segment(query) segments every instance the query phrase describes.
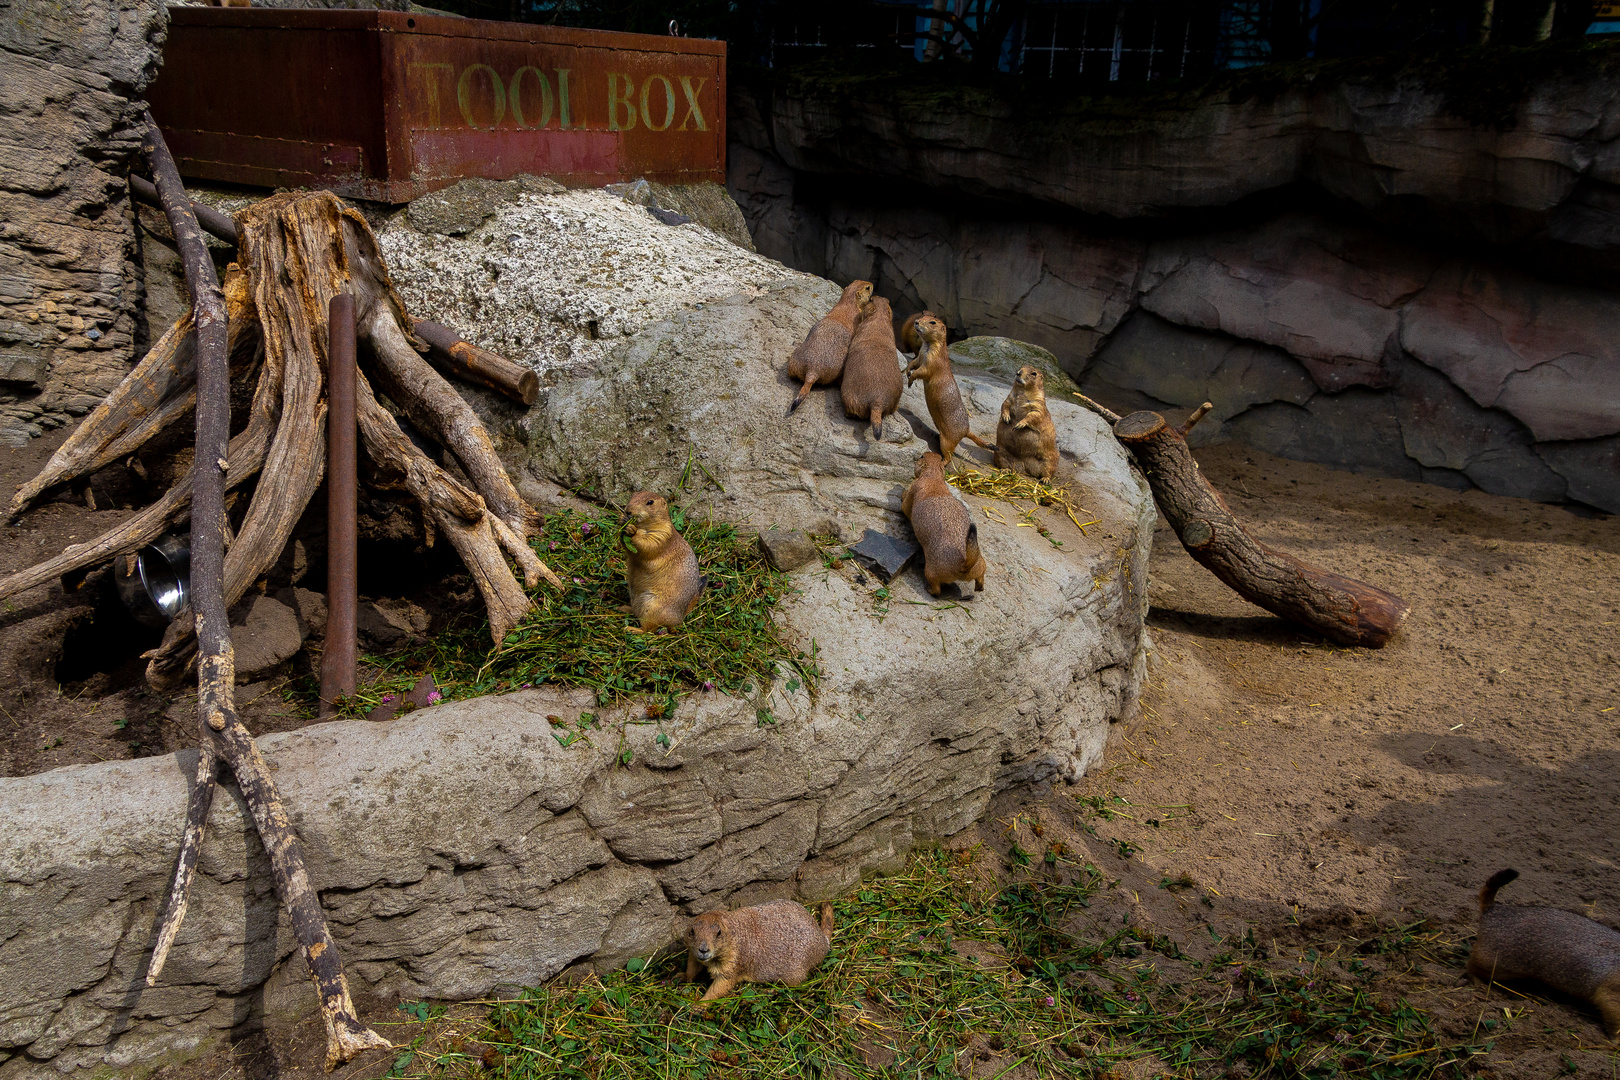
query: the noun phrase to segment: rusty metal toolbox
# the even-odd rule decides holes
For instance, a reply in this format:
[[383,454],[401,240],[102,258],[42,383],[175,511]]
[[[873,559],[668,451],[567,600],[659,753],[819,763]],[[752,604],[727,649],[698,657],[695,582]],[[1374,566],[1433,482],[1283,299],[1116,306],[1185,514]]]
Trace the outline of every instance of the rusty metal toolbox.
[[725,182],[725,42],[560,28],[383,11],[174,7],[161,73],[146,96],[184,176],[269,187],[321,187],[346,196],[400,203],[468,177],[501,179],[528,172],[575,185],[592,185],[641,177],[669,183]]

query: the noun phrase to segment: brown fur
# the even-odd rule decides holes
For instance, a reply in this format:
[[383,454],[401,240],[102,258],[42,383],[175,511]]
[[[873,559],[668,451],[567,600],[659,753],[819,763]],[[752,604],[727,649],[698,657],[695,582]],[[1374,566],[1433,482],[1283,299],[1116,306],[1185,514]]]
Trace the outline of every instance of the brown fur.
[[870,421],[872,440],[881,440],[883,417],[896,411],[904,388],[895,342],[891,307],[886,299],[877,297],[872,300],[870,311],[857,327],[849,348],[841,383],[841,394],[847,416]]
[[902,351],[914,357],[922,350],[923,342],[916,330],[916,323],[923,318],[940,318],[929,310],[909,315],[901,325],[898,337],[898,342]]
[[686,982],[696,981],[700,968],[706,968],[713,980],[702,1000],[722,998],[742,982],[780,982],[793,987],[803,983],[828,953],[833,925],[832,904],[822,903],[819,924],[801,904],[790,900],[777,900],[728,912],[708,912],[693,919],[685,934],[688,951]]
[[696,604],[704,585],[695,554],[689,544],[673,527],[666,499],[643,490],[632,496],[629,505],[630,520],[624,530],[631,611],[640,622],[640,630],[662,632],[679,627]]
[[930,451],[923,454],[916,464],[913,483],[907,487],[902,500],[902,510],[908,518],[924,554],[924,576],[931,595],[939,596],[944,582],[975,580],[975,591],[982,591],[987,567],[979,548],[976,527],[967,510],[952,492],[944,476],[942,456]]
[[995,466],[1038,479],[1049,480],[1055,473],[1058,462],[1055,429],[1045,402],[1044,377],[1037,367],[1026,365],[1020,368],[1011,391],[1001,408],[996,439]]
[[790,414],[804,401],[815,383],[826,385],[840,378],[854,331],[862,314],[869,309],[873,286],[870,282],[856,280],[848,285],[831,311],[813,326],[804,342],[799,345],[789,357],[788,377],[804,382],[787,409]]
[[1467,962],[1468,974],[1485,983],[1530,977],[1563,992],[1588,1001],[1597,1008],[1610,1039],[1620,1040],[1620,932],[1577,914],[1553,908],[1496,904],[1496,891],[1518,877],[1516,870],[1502,870],[1493,875],[1479,892],[1480,919],[1478,935]]
[[915,358],[906,371],[908,385],[919,379],[924,381],[926,402],[935,427],[940,437],[940,453],[945,463],[949,463],[959,442],[965,437],[985,448],[995,450],[995,445],[970,432],[968,417],[953,374],[946,344],[946,328],[942,320],[928,311],[908,319],[907,324],[919,344]]

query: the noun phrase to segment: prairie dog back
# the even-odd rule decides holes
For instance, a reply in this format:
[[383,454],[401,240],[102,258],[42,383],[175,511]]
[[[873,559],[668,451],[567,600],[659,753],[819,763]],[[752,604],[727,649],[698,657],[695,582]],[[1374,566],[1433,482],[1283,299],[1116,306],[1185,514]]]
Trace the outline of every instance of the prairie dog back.
[[1481,890],[1479,932],[1466,964],[1469,974],[1484,982],[1526,978],[1534,979],[1597,1006],[1610,1037],[1620,1036],[1620,932],[1569,911],[1547,907],[1500,904],[1495,901],[1496,891],[1518,877],[1517,870],[1503,870],[1492,876]]
[[841,394],[847,416],[870,421],[872,440],[881,439],[883,417],[896,412],[904,387],[895,340],[891,306],[885,298],[876,297],[872,299],[870,311],[856,328],[845,363],[841,386]]

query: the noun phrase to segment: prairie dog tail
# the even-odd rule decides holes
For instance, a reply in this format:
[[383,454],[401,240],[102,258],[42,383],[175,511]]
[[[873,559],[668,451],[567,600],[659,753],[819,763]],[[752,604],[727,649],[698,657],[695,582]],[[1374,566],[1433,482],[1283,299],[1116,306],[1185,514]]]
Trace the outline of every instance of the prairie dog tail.
[[874,405],[871,410],[870,420],[871,428],[871,438],[874,442],[882,440],[883,413],[881,405]]
[[806,398],[816,382],[816,378],[813,374],[806,377],[804,383],[790,403],[786,414],[791,415]]
[[1503,869],[1492,875],[1481,889],[1479,893],[1479,907],[1482,914],[1488,911],[1495,904],[1495,896],[1498,890],[1519,877],[1519,872],[1514,869]]
[[963,436],[983,448],[994,450],[996,446],[994,442],[985,440],[969,431]]
[[831,937],[834,923],[833,918],[833,909],[830,902],[825,902],[821,905],[820,914],[820,928],[830,944]]
[[978,562],[981,556],[978,539],[976,523],[970,521],[966,536],[964,548],[964,562],[966,567],[972,567]]

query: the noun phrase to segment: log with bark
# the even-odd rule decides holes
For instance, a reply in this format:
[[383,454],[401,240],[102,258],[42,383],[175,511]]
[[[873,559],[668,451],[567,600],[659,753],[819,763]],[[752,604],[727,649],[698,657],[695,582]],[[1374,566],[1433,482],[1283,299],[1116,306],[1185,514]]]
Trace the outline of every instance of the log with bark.
[[[231,606],[274,564],[323,476],[327,310],[330,297],[341,290],[355,296],[363,368],[356,385],[361,445],[383,483],[407,490],[422,507],[429,540],[447,537],[469,569],[487,607],[492,638],[498,645],[533,605],[523,585],[561,584],[528,545],[534,516],[505,473],[487,432],[462,396],[420,355],[428,346],[416,338],[366,219],[327,192],[280,194],[237,213],[238,257],[224,284],[229,350],[238,369],[259,357],[258,379],[246,424],[227,450],[226,484],[234,488],[256,478],[255,490],[224,563],[225,602]],[[41,474],[18,490],[7,515],[13,519],[44,491],[130,455],[152,437],[189,414],[195,402],[195,332],[186,315],[58,450]],[[0,580],[0,598],[143,547],[190,516],[190,475],[143,511],[105,534],[37,566]],[[173,690],[188,680],[197,656],[194,622],[188,612],[171,624],[161,645],[149,653],[148,681],[159,690]],[[378,402],[373,386],[456,457],[471,486],[446,472],[406,437],[394,416]]]
[[1369,584],[1337,574],[1261,544],[1248,533],[1219,492],[1209,483],[1193,458],[1184,436],[1213,406],[1206,402],[1178,429],[1157,412],[1139,411],[1123,417],[1078,393],[1081,402],[1111,424],[1117,440],[1130,451],[1147,478],[1158,507],[1190,555],[1246,599],[1280,617],[1310,629],[1337,643],[1375,648],[1383,646],[1401,626],[1410,610],[1404,599]]

